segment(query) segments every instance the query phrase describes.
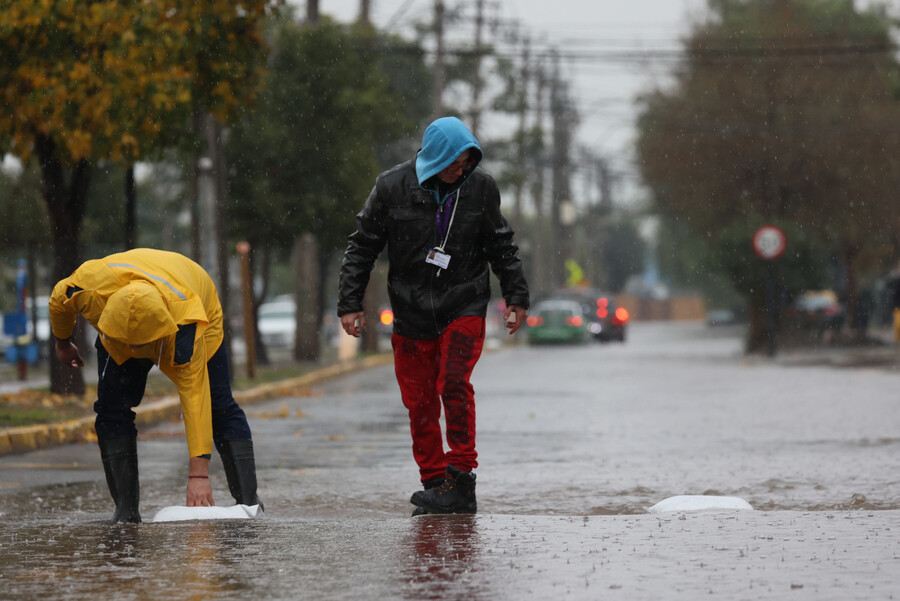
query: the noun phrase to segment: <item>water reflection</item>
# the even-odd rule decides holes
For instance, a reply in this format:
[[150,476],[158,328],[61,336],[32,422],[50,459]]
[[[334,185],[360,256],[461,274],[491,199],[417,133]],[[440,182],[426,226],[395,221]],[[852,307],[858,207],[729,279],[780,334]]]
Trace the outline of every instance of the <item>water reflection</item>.
[[487,599],[485,585],[479,574],[482,569],[482,553],[484,546],[478,531],[476,517],[472,515],[426,515],[411,520],[409,533],[398,549],[409,554],[405,561],[400,561],[404,575],[411,586],[404,588],[404,597],[410,599],[432,599],[465,598],[473,600]]
[[[0,535],[0,598],[9,600],[110,598],[125,599],[187,599],[234,598],[237,592],[252,587],[252,574],[239,568],[247,556],[259,553],[257,526],[233,521],[206,521],[161,524],[34,524],[24,527],[5,524]],[[51,595],[47,587],[53,581]]]

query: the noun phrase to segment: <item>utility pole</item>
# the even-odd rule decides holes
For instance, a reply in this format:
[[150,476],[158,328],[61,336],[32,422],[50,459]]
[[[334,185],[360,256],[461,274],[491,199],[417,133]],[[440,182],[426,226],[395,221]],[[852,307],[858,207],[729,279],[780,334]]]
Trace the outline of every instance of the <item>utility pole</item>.
[[575,221],[574,206],[571,196],[570,182],[571,164],[570,154],[571,140],[571,127],[573,119],[567,88],[561,81],[558,56],[554,50],[554,71],[551,92],[551,115],[553,122],[551,201],[552,208],[551,221],[552,232],[550,272],[551,285],[560,287],[565,281],[564,265],[566,260],[572,258],[571,227]]
[[534,129],[538,138],[531,158],[534,161],[532,195],[535,211],[535,235],[534,270],[536,291],[540,293],[548,291],[549,287],[548,265],[550,261],[550,233],[545,223],[545,191],[544,168],[546,155],[545,151],[543,129],[544,97],[546,86],[546,81],[543,69],[538,64],[534,71],[535,81],[535,120]]
[[549,240],[549,266],[548,273],[551,286],[556,287],[561,286],[563,280],[562,257],[562,239],[563,234],[560,220],[561,204],[564,199],[563,180],[564,159],[563,155],[564,137],[562,114],[561,84],[559,76],[559,62],[557,54],[553,50],[553,71],[550,94],[550,108],[552,127],[551,170],[551,195],[550,218],[551,234]]
[[522,65],[520,73],[517,108],[519,113],[517,132],[517,139],[516,172],[519,174],[515,185],[514,208],[512,219],[513,230],[517,231],[521,226],[524,190],[528,172],[526,163],[527,159],[527,143],[526,134],[529,84],[530,80],[530,41],[526,36],[522,53]]
[[307,0],[307,21],[309,24],[314,26],[318,24],[319,18],[319,0]]
[[371,25],[370,14],[371,0],[360,0],[360,8],[358,21],[363,24],[367,25]]
[[471,130],[474,135],[478,138],[479,133],[481,114],[481,95],[483,84],[481,76],[482,48],[482,39],[484,19],[484,0],[476,0],[475,36],[474,49],[474,60],[472,82]]
[[432,98],[433,102],[432,117],[437,118],[443,116],[443,105],[442,100],[445,83],[444,56],[444,28],[445,10],[443,0],[435,0],[434,27],[434,31],[436,40],[435,57],[435,62],[433,68],[433,83]]

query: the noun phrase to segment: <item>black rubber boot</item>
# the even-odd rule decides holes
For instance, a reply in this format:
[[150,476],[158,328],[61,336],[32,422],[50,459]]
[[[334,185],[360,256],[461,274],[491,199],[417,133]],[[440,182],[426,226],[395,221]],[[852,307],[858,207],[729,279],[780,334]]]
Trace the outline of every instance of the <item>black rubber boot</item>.
[[264,509],[257,495],[257,480],[252,439],[235,439],[218,442],[216,446],[222,460],[230,493],[237,503],[249,506],[258,505]]
[[[428,480],[422,483],[423,485],[423,490],[429,490],[433,488],[437,488],[441,486],[444,482],[444,478],[439,477]],[[415,517],[421,515],[429,513],[422,507],[417,506],[412,513],[411,517]]]
[[139,504],[140,493],[136,441],[136,437],[120,437],[98,441],[103,465],[109,490],[116,505],[116,509],[111,521],[113,523],[125,522],[132,523],[140,523]]
[[476,513],[477,507],[475,492],[475,485],[476,475],[470,472],[464,472],[451,465],[447,469],[447,475],[443,484],[439,487],[414,493],[411,498],[411,503],[422,508],[428,513],[438,513],[442,514],[453,513],[472,514]]

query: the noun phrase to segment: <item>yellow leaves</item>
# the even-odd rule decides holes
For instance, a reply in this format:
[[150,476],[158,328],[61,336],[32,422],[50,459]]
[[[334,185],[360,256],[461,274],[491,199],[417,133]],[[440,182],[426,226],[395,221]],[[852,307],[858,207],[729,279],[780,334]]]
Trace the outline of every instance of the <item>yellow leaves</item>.
[[76,62],[69,72],[69,78],[76,82],[82,81],[87,79],[92,75],[91,67],[85,62]]
[[164,128],[183,128],[185,114],[197,105],[213,111],[223,120],[252,96],[259,79],[257,69],[264,63],[258,26],[271,1],[261,0],[245,3],[239,11],[231,0],[147,0],[127,3],[116,0],[17,0],[0,9],[0,47],[5,61],[0,66],[0,102],[13,109],[0,118],[0,138],[14,143],[13,151],[26,154],[35,130],[57,139],[60,148],[71,154],[63,160],[73,161],[82,158],[131,158],[152,145]]
[[91,156],[92,142],[93,137],[91,133],[83,130],[74,130],[69,132],[65,132],[62,139],[72,158],[75,161]]

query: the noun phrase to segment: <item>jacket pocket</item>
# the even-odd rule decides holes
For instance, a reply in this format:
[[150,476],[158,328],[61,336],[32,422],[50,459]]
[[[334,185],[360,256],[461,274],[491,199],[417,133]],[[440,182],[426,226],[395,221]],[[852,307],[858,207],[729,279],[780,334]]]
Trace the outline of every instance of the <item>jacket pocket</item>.
[[389,241],[405,249],[423,246],[429,245],[433,229],[431,223],[435,215],[429,215],[426,211],[403,208],[390,211]]

